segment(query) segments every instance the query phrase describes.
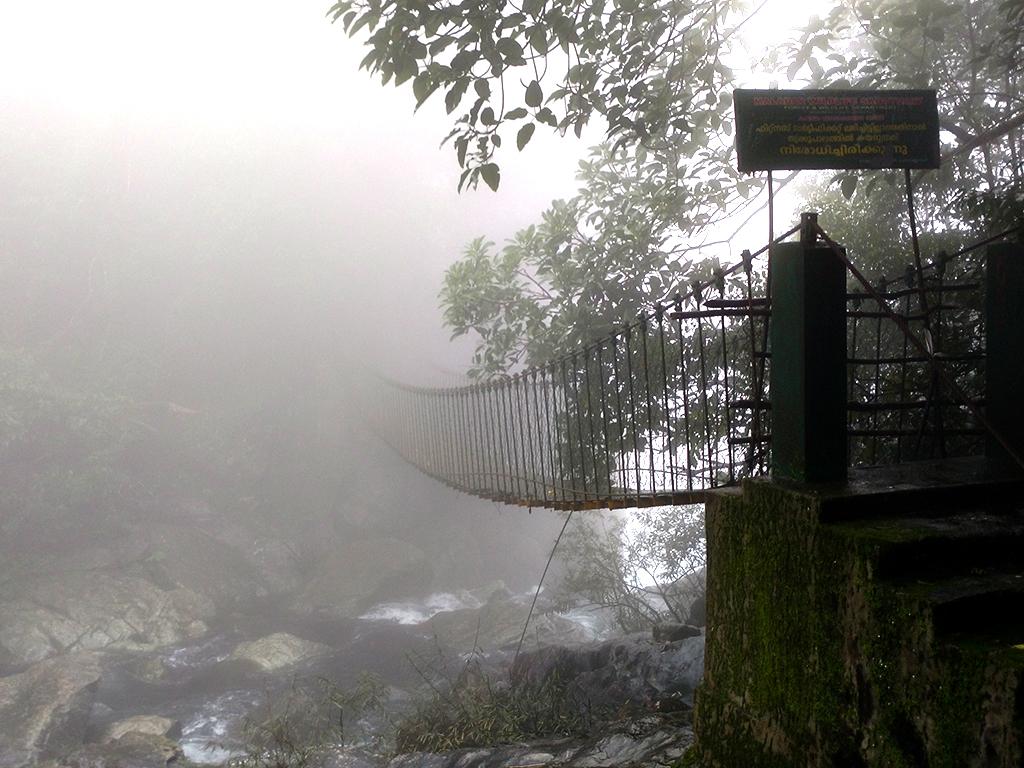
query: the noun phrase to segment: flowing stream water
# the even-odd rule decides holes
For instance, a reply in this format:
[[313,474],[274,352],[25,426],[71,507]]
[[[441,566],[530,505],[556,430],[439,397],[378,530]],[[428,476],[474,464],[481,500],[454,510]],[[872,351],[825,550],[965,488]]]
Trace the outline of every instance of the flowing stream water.
[[[220,764],[241,752],[244,745],[243,720],[258,707],[286,694],[297,677],[308,679],[323,678],[344,689],[355,684],[362,673],[372,673],[390,687],[392,701],[398,709],[424,681],[410,659],[436,659],[439,649],[436,640],[423,623],[440,612],[483,607],[485,600],[472,591],[435,593],[421,600],[386,602],[372,607],[358,618],[346,619],[301,616],[271,603],[231,615],[212,625],[210,633],[197,641],[165,649],[147,661],[157,662],[161,673],[156,680],[138,675],[139,657],[133,657],[113,666],[102,679],[91,724],[97,733],[114,721],[140,714],[157,714],[177,720],[183,728],[179,742],[187,758],[195,763]],[[286,632],[327,646],[330,651],[312,660],[273,673],[261,672],[252,665],[228,659],[238,644],[277,632]],[[601,618],[578,609],[561,614],[584,628],[596,640],[609,630]],[[517,601],[528,605],[532,592],[512,596]]]

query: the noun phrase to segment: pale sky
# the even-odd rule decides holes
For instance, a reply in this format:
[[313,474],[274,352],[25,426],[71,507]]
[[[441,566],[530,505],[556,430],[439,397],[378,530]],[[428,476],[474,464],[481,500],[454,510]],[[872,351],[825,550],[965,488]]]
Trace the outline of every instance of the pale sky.
[[[314,220],[343,235],[349,246],[339,245],[338,279],[358,282],[359,293],[374,298],[394,333],[413,326],[418,342],[395,371],[398,375],[459,367],[471,345],[450,348],[435,304],[443,271],[470,238],[483,234],[499,242],[534,220],[551,200],[575,192],[574,170],[587,145],[600,139],[598,128],[578,140],[538,133],[525,153],[503,152],[501,191],[455,192],[459,170],[450,149],[437,149],[450,124],[440,99],[434,98],[414,116],[410,86],[385,88],[356,67],[365,50],[326,19],[327,0],[181,0],[172,4],[137,0],[22,2],[0,0],[0,130],[35,122],[53,142],[80,141],[107,165],[112,194],[131,195],[152,146],[174,145],[176,152],[238,155],[246,159],[253,174],[279,174],[290,165],[316,175],[316,196],[301,203],[319,209]],[[803,19],[816,4],[772,0],[747,29],[753,54],[797,18]]]

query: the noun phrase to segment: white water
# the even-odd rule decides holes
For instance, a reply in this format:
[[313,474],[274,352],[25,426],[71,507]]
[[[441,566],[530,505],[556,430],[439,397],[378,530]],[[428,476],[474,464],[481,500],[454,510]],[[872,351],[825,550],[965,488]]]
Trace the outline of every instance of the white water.
[[222,764],[232,757],[242,754],[241,745],[236,736],[231,738],[232,725],[238,722],[259,703],[259,696],[253,691],[229,691],[205,703],[197,714],[183,726],[179,743],[187,759],[198,764]]
[[445,592],[435,593],[422,600],[390,602],[380,603],[359,617],[364,620],[389,622],[406,625],[415,625],[423,623],[439,613],[463,609],[474,609],[482,607],[485,601],[466,590],[455,592]]

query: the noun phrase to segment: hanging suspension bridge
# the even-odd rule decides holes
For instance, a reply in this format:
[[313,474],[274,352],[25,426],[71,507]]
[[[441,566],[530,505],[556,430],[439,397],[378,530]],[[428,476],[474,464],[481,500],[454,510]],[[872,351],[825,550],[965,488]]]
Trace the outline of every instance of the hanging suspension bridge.
[[769,393],[773,356],[773,309],[803,321],[804,308],[791,306],[784,287],[773,283],[773,261],[778,248],[816,248],[843,263],[849,286],[845,294],[845,466],[872,465],[981,453],[987,434],[1002,442],[985,416],[985,363],[982,249],[1019,233],[1018,227],[923,263],[915,247],[915,263],[900,274],[869,282],[809,213],[800,223],[757,251],[744,251],[739,262],[687,287],[667,303],[657,303],[637,320],[547,363],[467,386],[429,389],[381,379],[374,388],[373,424],[376,433],[408,463],[454,489],[506,504],[572,510],[702,503],[710,490],[769,473],[772,462],[772,399]]

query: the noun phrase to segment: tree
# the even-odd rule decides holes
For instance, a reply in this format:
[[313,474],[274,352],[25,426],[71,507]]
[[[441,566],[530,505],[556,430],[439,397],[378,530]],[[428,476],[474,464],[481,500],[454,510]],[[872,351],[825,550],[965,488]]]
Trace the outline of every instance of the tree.
[[328,14],[352,35],[366,27],[370,49],[361,66],[398,85],[411,80],[417,107],[440,90],[449,114],[462,110],[450,135],[464,172],[459,184],[475,186],[481,177],[493,190],[501,178],[495,158],[506,128],[514,128],[520,151],[530,140],[538,125],[578,135],[595,114],[605,118],[609,140],[627,145],[667,140],[696,142],[689,154],[697,158],[704,137],[723,128],[729,103],[722,95],[732,76],[724,61],[739,3],[734,0],[614,0],[524,0],[520,5],[506,0],[474,3],[432,3],[422,0],[338,0]]
[[658,622],[666,620],[682,623],[690,621],[693,608],[705,593],[704,572],[706,566],[703,506],[678,506],[663,509],[639,511],[629,526],[622,518],[606,517],[595,523],[589,518],[575,521],[560,556],[565,565],[565,574],[560,589],[568,599],[581,596],[594,605],[611,610],[619,627],[626,631],[643,630]]
[[[670,2],[534,0],[522,4],[491,2],[454,6],[360,0],[337,4],[332,11],[352,34],[365,25],[373,29],[364,66],[399,83],[411,79],[418,104],[443,87],[449,114],[457,110],[472,86],[471,107],[457,118],[451,136],[463,173],[459,187],[482,180],[494,189],[499,181],[496,153],[507,125],[520,125],[517,144],[522,150],[538,124],[577,132],[597,114],[607,120],[608,138],[581,167],[579,193],[571,200],[554,202],[537,225],[522,230],[500,249],[483,238],[474,241],[447,274],[441,296],[446,322],[457,336],[473,332],[480,337],[471,373],[484,378],[543,362],[601,337],[684,288],[694,277],[721,275],[720,266],[700,252],[729,223],[737,224],[760,201],[760,181],[735,172],[731,141],[730,56],[737,51],[737,30],[750,19],[735,3],[701,0],[692,4]],[[914,175],[922,223],[947,241],[1021,221],[1024,205],[1020,36],[1024,11],[1017,0],[835,0],[831,10],[761,62],[765,71],[815,87],[938,87],[946,162],[941,171]],[[902,202],[901,180],[892,173],[834,174],[842,196],[811,195],[831,212],[873,217],[858,222],[856,231],[830,225],[836,235],[860,240],[859,249],[876,255],[879,242],[905,242],[902,227],[891,229]],[[879,274],[900,261],[894,250],[872,258]]]
[[[618,2],[472,3],[453,7],[363,0],[336,4],[331,12],[353,33],[365,26],[373,29],[364,66],[398,83],[412,78],[418,104],[443,86],[450,113],[456,111],[472,85],[471,108],[456,119],[452,135],[465,183],[498,182],[495,154],[504,126],[519,121],[546,122],[561,131],[579,127],[598,114],[608,121],[609,142],[595,149],[580,173],[581,191],[574,199],[553,204],[537,226],[522,231],[500,252],[481,239],[451,269],[441,295],[447,322],[457,336],[474,330],[481,336],[473,372],[489,376],[601,334],[652,301],[666,297],[700,270],[695,257],[713,227],[741,217],[760,201],[758,179],[740,176],[733,168],[729,57],[737,52],[737,30],[750,19],[735,3]],[[1021,219],[1022,193],[1020,6],[1012,0],[836,0],[831,11],[763,61],[766,70],[818,87],[939,87],[946,163],[942,171],[917,177],[917,194],[924,220],[938,228],[993,228]],[[844,173],[835,177],[847,195],[854,194],[858,177]],[[860,176],[869,195],[886,173]]]
[[[1024,7],[1015,0],[978,1],[914,0],[839,0],[825,18],[814,20],[797,39],[783,50],[790,80],[802,73],[813,88],[841,82],[859,88],[938,88],[944,162],[941,171],[918,175],[915,190],[928,218],[943,228],[981,224],[979,229],[1004,227],[1019,223],[1024,215],[1024,103],[1022,96]],[[846,173],[838,176],[848,197],[856,187],[857,175]],[[881,174],[869,174],[869,184],[878,184]]]

